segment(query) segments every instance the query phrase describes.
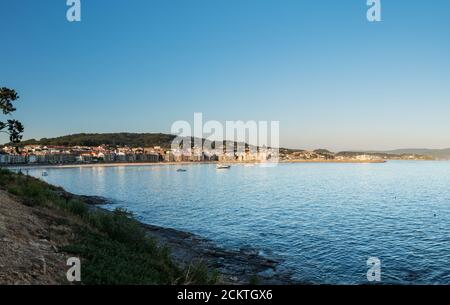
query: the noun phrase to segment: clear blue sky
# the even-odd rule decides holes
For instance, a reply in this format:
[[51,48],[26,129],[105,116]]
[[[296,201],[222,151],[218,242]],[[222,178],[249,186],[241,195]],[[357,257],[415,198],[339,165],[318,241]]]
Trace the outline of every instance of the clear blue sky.
[[81,132],[169,132],[172,122],[179,120],[192,120],[194,112],[203,112],[205,120],[280,120],[281,145],[295,148],[364,149],[383,149],[413,147],[450,148],[450,0],[382,0],[382,23],[369,23],[366,18],[366,0],[86,0],[82,0],[82,23],[67,23],[65,0],[0,0],[0,85],[14,88],[22,95],[15,117],[23,121],[26,127],[25,138],[49,137]]

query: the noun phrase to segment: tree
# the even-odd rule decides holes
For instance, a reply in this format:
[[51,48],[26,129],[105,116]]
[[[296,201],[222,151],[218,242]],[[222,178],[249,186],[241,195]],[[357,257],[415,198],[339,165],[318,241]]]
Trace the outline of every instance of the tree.
[[[8,134],[11,142],[14,143],[19,143],[22,138],[22,134],[24,130],[22,123],[14,119],[7,119],[6,122],[0,121],[0,132]],[[16,108],[14,108],[13,103],[20,98],[15,90],[4,87],[0,88],[0,89],[0,109],[4,115],[11,115],[12,112],[16,111]]]

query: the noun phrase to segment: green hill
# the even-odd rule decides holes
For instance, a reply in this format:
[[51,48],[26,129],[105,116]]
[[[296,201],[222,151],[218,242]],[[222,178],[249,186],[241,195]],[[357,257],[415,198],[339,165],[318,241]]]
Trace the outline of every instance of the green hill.
[[36,145],[59,146],[98,146],[103,144],[116,146],[143,147],[147,147],[160,146],[166,148],[170,147],[171,143],[175,136],[173,135],[158,133],[110,133],[94,134],[79,133],[81,134],[76,134],[52,138],[43,138],[39,140],[33,139],[24,141],[19,145]]

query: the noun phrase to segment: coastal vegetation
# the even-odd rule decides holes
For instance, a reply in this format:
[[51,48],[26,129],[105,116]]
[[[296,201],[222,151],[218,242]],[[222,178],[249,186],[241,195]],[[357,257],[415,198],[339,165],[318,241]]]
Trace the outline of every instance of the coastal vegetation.
[[[71,256],[80,257],[82,264],[82,284],[214,284],[218,279],[217,273],[209,271],[203,264],[192,264],[186,267],[181,267],[172,261],[169,248],[157,244],[155,240],[147,236],[139,222],[135,220],[129,212],[119,209],[111,212],[88,205],[82,200],[71,198],[63,189],[48,184],[38,179],[21,174],[17,174],[4,169],[0,169],[0,189],[6,191],[23,204],[38,211],[48,210],[57,214],[56,219],[58,223],[67,225],[75,234],[64,244],[59,246],[57,250]],[[60,271],[65,274],[65,270]]]

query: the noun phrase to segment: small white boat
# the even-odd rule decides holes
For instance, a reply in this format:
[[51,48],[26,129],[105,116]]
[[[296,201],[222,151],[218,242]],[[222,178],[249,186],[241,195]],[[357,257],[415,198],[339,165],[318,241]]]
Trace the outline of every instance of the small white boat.
[[188,170],[184,169],[180,169],[182,168],[178,169],[177,168],[177,172],[185,172]]
[[230,165],[218,164],[216,165],[216,169],[230,169],[231,167]]

